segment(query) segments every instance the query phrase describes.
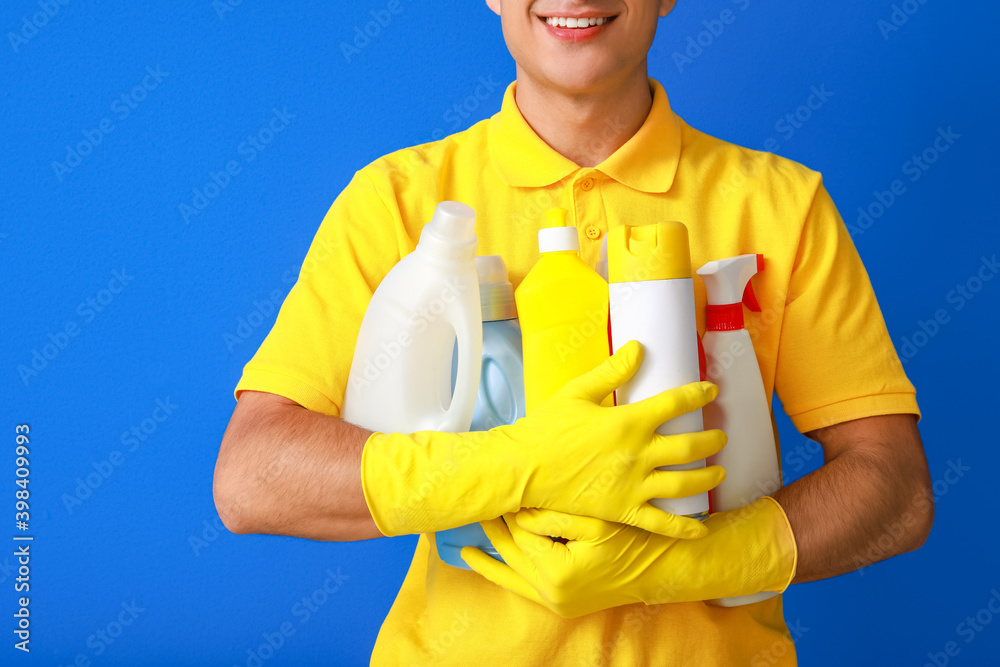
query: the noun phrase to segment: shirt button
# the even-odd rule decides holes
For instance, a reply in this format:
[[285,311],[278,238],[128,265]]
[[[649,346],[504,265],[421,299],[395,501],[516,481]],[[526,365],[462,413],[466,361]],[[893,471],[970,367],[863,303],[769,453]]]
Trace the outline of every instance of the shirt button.
[[592,240],[598,240],[601,236],[601,232],[599,228],[593,225],[587,227],[585,232],[587,237]]
[[581,188],[585,191],[589,191],[593,189],[594,185],[594,179],[590,178],[586,178],[580,182]]

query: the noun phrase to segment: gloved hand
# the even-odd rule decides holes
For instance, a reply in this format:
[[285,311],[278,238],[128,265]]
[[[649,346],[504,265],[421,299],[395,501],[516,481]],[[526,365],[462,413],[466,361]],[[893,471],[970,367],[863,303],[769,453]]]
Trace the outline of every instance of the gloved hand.
[[[539,509],[527,509],[482,523],[485,533],[507,564],[501,563],[473,547],[462,548],[461,555],[469,566],[491,581],[569,619],[616,606],[641,602],[648,604],[697,601],[753,594],[763,591],[783,592],[794,577],[797,560],[796,544],[785,513],[777,501],[767,496],[743,508],[712,515],[705,523],[710,532],[705,538],[691,540],[666,537],[635,528],[590,517]],[[552,541],[547,535],[557,535],[570,539],[566,544]]]
[[665,535],[696,538],[708,532],[700,521],[663,512],[647,502],[653,498],[678,498],[705,492],[724,480],[725,473],[718,465],[689,471],[662,471],[655,468],[704,459],[720,450],[727,440],[721,430],[666,436],[653,433],[663,421],[703,406],[717,395],[717,387],[707,382],[689,384],[629,405],[602,408],[601,401],[634,374],[642,360],[642,346],[634,340],[593,370],[568,383],[532,415],[486,432],[460,433],[373,434],[365,444],[360,465],[365,500],[378,529],[387,536],[437,531],[490,519],[527,507],[549,508],[636,526]]

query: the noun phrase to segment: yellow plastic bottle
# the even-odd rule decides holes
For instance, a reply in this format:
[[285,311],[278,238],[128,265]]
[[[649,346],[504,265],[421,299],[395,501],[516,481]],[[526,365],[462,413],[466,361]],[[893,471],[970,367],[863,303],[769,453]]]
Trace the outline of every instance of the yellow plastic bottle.
[[[566,225],[566,209],[556,208],[547,212],[550,227],[539,230],[539,259],[514,292],[522,333],[526,413],[530,414],[569,381],[596,367],[610,356],[608,332],[608,282],[580,259],[578,229]],[[602,404],[613,405],[613,397],[609,396]]]

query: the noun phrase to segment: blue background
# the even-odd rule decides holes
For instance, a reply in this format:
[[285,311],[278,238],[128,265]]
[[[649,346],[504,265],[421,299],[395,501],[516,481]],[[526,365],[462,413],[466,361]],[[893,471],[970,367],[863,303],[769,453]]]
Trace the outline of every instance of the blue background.
[[[402,580],[416,537],[336,544],[267,536],[235,536],[220,528],[211,493],[213,467],[242,367],[268,331],[277,309],[264,302],[287,294],[318,223],[355,170],[384,153],[452,133],[496,112],[514,69],[495,16],[479,1],[445,12],[439,3],[411,0],[355,54],[341,50],[388,2],[319,3],[51,2],[49,20],[37,0],[10,0],[0,7],[0,164],[3,309],[0,503],[14,536],[14,426],[31,425],[31,656],[13,649],[14,543],[0,549],[0,663],[69,665],[81,655],[96,665],[175,664],[245,665],[264,637],[289,622],[296,630],[264,664],[366,664],[378,630]],[[997,229],[997,11],[994,3],[909,0],[907,22],[884,34],[878,25],[894,13],[891,1],[820,3],[713,0],[681,3],[660,25],[648,70],[666,86],[674,109],[694,127],[754,149],[774,138],[778,153],[820,170],[847,223],[899,179],[906,190],[854,239],[873,279],[896,348],[919,341],[906,365],[924,413],[921,428],[938,499],[935,529],[922,550],[824,582],[794,586],[786,596],[786,618],[798,631],[802,664],[926,664],[991,664],[1000,649],[1000,617],[968,635],[958,625],[984,608],[1000,585],[991,478],[1000,462],[995,436],[997,280],[968,283],[1000,247]],[[805,440],[779,415],[786,470],[797,477],[820,465],[820,454],[791,458]],[[934,144],[939,128],[961,135],[914,183],[903,164]],[[240,168],[194,216],[180,211],[232,159]],[[675,57],[728,7],[736,18],[679,67]],[[322,586],[329,570],[342,576],[340,588],[306,618],[295,604]],[[134,602],[134,621],[109,645],[91,638]],[[259,150],[240,145],[270,123],[277,109],[286,115]],[[101,140],[71,168],[66,154],[90,135]],[[801,111],[813,86],[833,93],[818,110]],[[481,77],[500,83],[484,101],[470,99]],[[952,289],[966,283],[979,290],[959,304]],[[782,119],[798,111],[806,120],[790,134]],[[145,441],[121,440],[131,428],[146,429]],[[148,67],[166,74],[141,89]],[[925,324],[941,309],[948,320],[936,328]],[[157,400],[175,406],[161,423]],[[955,642],[959,655],[944,657],[946,643]],[[950,463],[968,470],[946,476]]]

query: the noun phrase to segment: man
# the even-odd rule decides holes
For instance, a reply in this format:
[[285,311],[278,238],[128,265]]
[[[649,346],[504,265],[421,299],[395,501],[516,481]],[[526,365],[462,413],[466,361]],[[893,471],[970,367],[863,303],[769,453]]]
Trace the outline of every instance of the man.
[[[688,126],[671,111],[663,87],[647,77],[646,58],[659,19],[671,11],[676,0],[486,0],[500,20],[517,72],[498,114],[455,136],[388,155],[360,170],[330,208],[272,331],[246,369],[236,389],[238,402],[220,450],[214,489],[220,516],[232,532],[284,534],[322,540],[353,540],[421,532],[411,568],[376,643],[372,664],[461,664],[500,658],[512,664],[749,664],[777,644],[791,645],[779,598],[727,609],[701,602],[835,576],[871,563],[871,544],[892,540],[882,559],[917,548],[926,539],[933,517],[929,476],[919,436],[915,392],[896,357],[864,268],[818,174],[788,160],[721,142]],[[723,477],[716,467],[681,474],[652,471],[670,456],[696,460],[720,448],[725,439],[711,435],[673,436],[669,452],[650,430],[669,416],[702,406],[715,395],[703,382],[674,390],[629,413],[596,404],[637,369],[642,352],[634,345],[572,384],[536,418],[476,438],[460,434],[375,434],[338,419],[355,341],[365,307],[380,279],[413,247],[439,199],[463,200],[478,212],[479,254],[502,254],[517,286],[537,257],[536,235],[544,209],[561,205],[581,232],[581,256],[593,267],[603,233],[618,225],[675,219],[690,227],[692,263],[762,251],[769,263],[755,286],[764,311],[746,316],[768,395],[775,389],[795,426],[824,447],[824,466],[736,514],[721,513],[703,525],[651,509],[647,498],[686,495],[712,487]],[[462,551],[475,573],[442,564],[426,534],[481,520],[507,564]],[[583,460],[604,451],[646,463],[617,469],[611,485]],[[440,482],[423,484],[446,467],[460,444],[469,455]],[[794,649],[766,654],[781,664],[795,664]],[[599,503],[586,500],[598,483],[604,491]],[[704,311],[704,289],[696,283],[697,309]],[[564,546],[542,536],[556,534],[571,540]]]

